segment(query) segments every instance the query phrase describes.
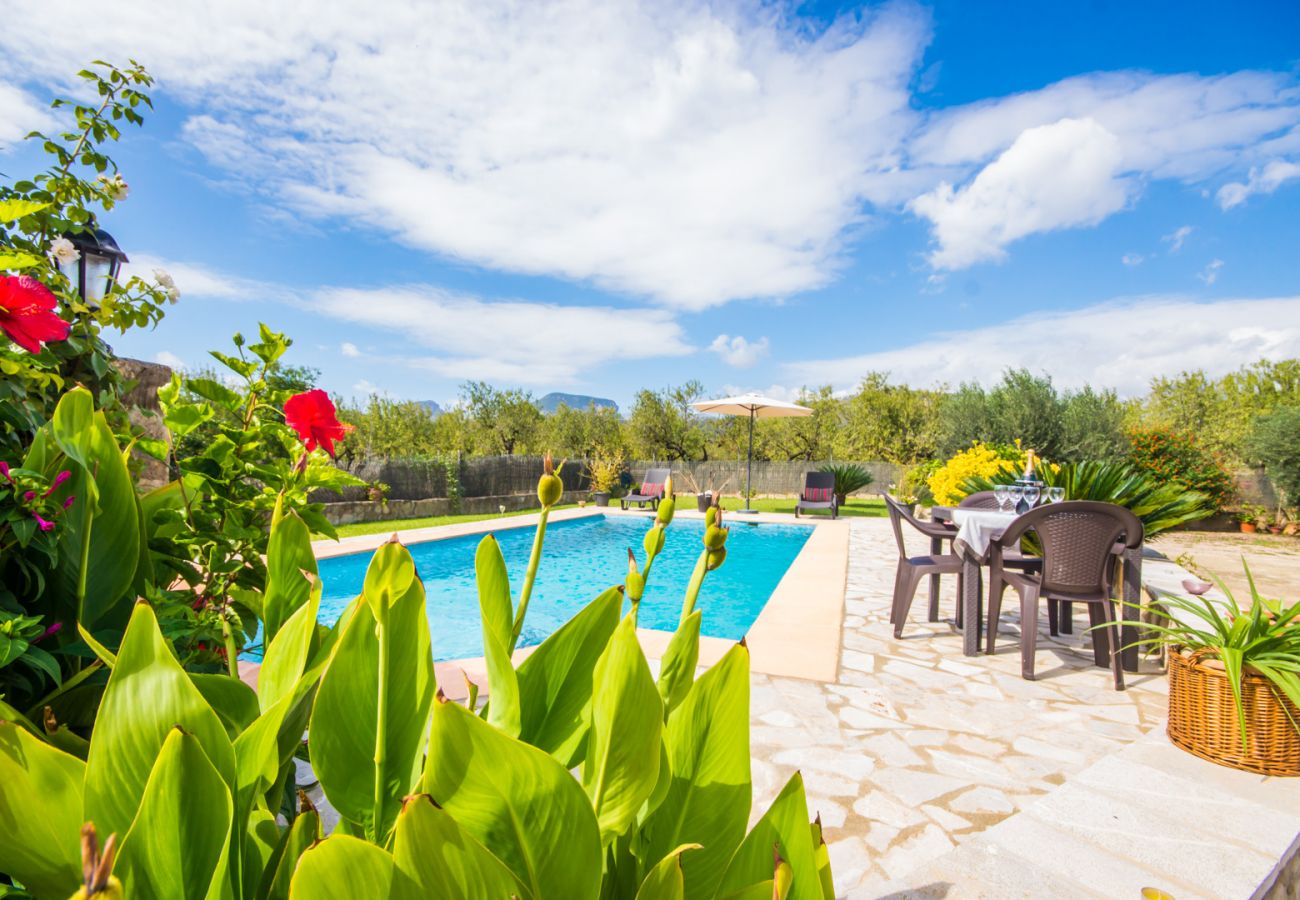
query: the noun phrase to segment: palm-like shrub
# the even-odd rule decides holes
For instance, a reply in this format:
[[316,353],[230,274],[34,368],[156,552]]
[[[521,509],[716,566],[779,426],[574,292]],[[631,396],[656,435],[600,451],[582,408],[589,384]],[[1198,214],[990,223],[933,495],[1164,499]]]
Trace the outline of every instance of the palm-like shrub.
[[[1039,469],[1039,476],[1049,486],[1063,487],[1066,500],[1094,500],[1113,503],[1128,508],[1143,522],[1147,540],[1179,525],[1209,517],[1217,511],[1217,503],[1206,494],[1191,490],[1179,482],[1161,480],[1126,463],[1094,461],[1062,464],[1058,467],[1044,466]],[[1004,471],[991,476],[976,476],[968,478],[962,485],[961,496],[984,490],[991,490],[996,483],[1013,484],[1019,476],[1016,471]]]
[[859,465],[846,463],[836,464],[832,463],[821,467],[820,471],[833,474],[835,479],[834,491],[838,505],[844,505],[847,495],[868,486],[874,482],[874,476],[870,471]]

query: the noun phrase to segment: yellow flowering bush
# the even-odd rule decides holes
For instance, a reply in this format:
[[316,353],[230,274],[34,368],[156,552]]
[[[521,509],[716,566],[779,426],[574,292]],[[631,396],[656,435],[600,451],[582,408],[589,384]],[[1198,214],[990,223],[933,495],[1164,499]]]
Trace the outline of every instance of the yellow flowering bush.
[[974,442],[970,448],[957,453],[927,479],[927,484],[934,498],[934,504],[942,506],[955,506],[966,496],[965,483],[971,477],[980,476],[990,479],[1003,472],[1022,472],[1027,454],[1017,446],[999,445]]

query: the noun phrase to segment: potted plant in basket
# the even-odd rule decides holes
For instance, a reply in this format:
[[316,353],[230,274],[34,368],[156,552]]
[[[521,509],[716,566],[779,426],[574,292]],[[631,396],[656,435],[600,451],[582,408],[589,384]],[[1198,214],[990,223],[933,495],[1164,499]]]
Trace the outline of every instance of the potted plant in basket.
[[1200,596],[1185,597],[1158,591],[1158,603],[1168,620],[1146,625],[1147,637],[1139,643],[1168,649],[1170,698],[1168,734],[1172,743],[1198,756],[1223,765],[1267,775],[1300,776],[1300,601],[1289,606],[1262,597],[1245,567],[1252,594],[1249,610],[1242,610],[1220,580],[1219,585],[1227,597],[1227,603]]
[[603,448],[598,448],[586,465],[593,499],[597,507],[608,507],[613,490],[618,486],[625,463],[621,450],[608,451]]

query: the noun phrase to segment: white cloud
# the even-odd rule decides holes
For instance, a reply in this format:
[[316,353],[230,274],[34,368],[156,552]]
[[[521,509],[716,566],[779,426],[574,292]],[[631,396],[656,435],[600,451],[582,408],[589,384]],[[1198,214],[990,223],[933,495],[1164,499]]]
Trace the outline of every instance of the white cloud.
[[709,350],[717,354],[729,365],[740,368],[749,368],[756,364],[769,352],[769,342],[766,336],[752,342],[739,335],[733,336],[719,334],[710,345]]
[[863,203],[896,177],[900,146],[916,121],[907,87],[928,38],[928,15],[908,3],[845,16],[826,28],[812,29],[791,11],[739,4],[621,2],[426,4],[413,0],[386,2],[381,13],[360,0],[320,4],[308,15],[268,15],[264,3],[179,0],[162,18],[149,0],[123,0],[93,29],[50,29],[48,16],[20,5],[7,13],[0,44],[0,70],[57,80],[92,57],[147,59],[161,86],[196,110],[183,133],[218,164],[306,216],[337,215],[394,233],[407,244],[491,268],[561,276],[689,309],[743,296],[779,296],[827,284],[837,271],[844,232],[863,218]]
[[1153,377],[1201,367],[1216,377],[1260,358],[1281,359],[1300,356],[1300,296],[1265,299],[1231,299],[1202,303],[1183,297],[1154,296],[1123,300],[1065,312],[1031,315],[962,332],[941,334],[904,347],[847,358],[805,361],[785,366],[792,382],[808,385],[832,384],[838,389],[852,388],[869,371],[887,371],[894,381],[924,387],[975,381],[990,386],[1011,366],[1050,374],[1059,387],[1078,388],[1087,385],[1112,387],[1127,395],[1142,395]]
[[481,379],[508,384],[555,385],[574,383],[580,372],[611,361],[681,355],[692,352],[672,312],[657,309],[598,306],[566,306],[511,300],[488,300],[425,286],[379,289],[324,288],[305,301],[306,308],[337,320],[399,334],[421,347],[437,352],[436,356],[408,356],[406,363],[455,379]]
[[1278,159],[1270,161],[1261,168],[1252,167],[1249,172],[1247,182],[1228,182],[1217,191],[1216,198],[1221,208],[1227,210],[1242,204],[1253,194],[1272,194],[1285,182],[1300,177],[1300,164]]
[[56,121],[49,111],[28,94],[16,86],[0,82],[0,151],[4,151],[23,140],[28,133],[34,130],[50,131],[56,125]]
[[1180,251],[1184,245],[1186,240],[1195,229],[1189,225],[1183,225],[1176,229],[1175,231],[1161,237],[1161,241],[1169,244],[1169,253],[1176,253]]
[[357,345],[351,342],[343,342],[340,346],[340,351],[343,356],[349,358],[357,358],[361,356],[361,353]]
[[123,268],[124,277],[137,275],[150,281],[154,280],[153,269],[162,269],[170,274],[185,301],[198,298],[234,301],[281,302],[292,299],[293,291],[279,285],[222,273],[202,265],[165,259],[152,254],[131,252],[130,261]]
[[1128,267],[1135,267],[1141,265],[1146,258],[1141,254],[1129,252],[1124,254],[1121,258],[1121,262]]
[[154,356],[154,361],[160,364],[176,370],[180,370],[186,368],[186,363],[181,357],[167,350],[158,351]]
[[1224,261],[1217,258],[1208,263],[1203,271],[1197,274],[1197,278],[1208,286],[1212,285],[1217,281],[1220,271],[1224,265]]
[[1130,193],[1127,180],[1120,176],[1122,153],[1118,139],[1093,119],[1063,119],[1052,124],[1027,129],[994,161],[987,166],[967,185],[959,189],[944,181],[933,191],[913,199],[910,210],[931,221],[938,246],[929,256],[932,266],[944,269],[960,269],[981,261],[1005,259],[1005,245],[1033,233],[1095,224],[1124,206]]

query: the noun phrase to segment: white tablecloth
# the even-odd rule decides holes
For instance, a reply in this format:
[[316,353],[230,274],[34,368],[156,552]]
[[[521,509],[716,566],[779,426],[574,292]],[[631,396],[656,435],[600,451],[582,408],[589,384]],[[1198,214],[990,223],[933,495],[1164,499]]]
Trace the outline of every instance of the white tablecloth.
[[990,544],[1002,535],[1010,524],[1018,517],[1014,511],[1002,512],[997,510],[956,508],[951,511],[951,521],[959,527],[955,540],[964,543],[976,557],[982,558],[987,554]]

